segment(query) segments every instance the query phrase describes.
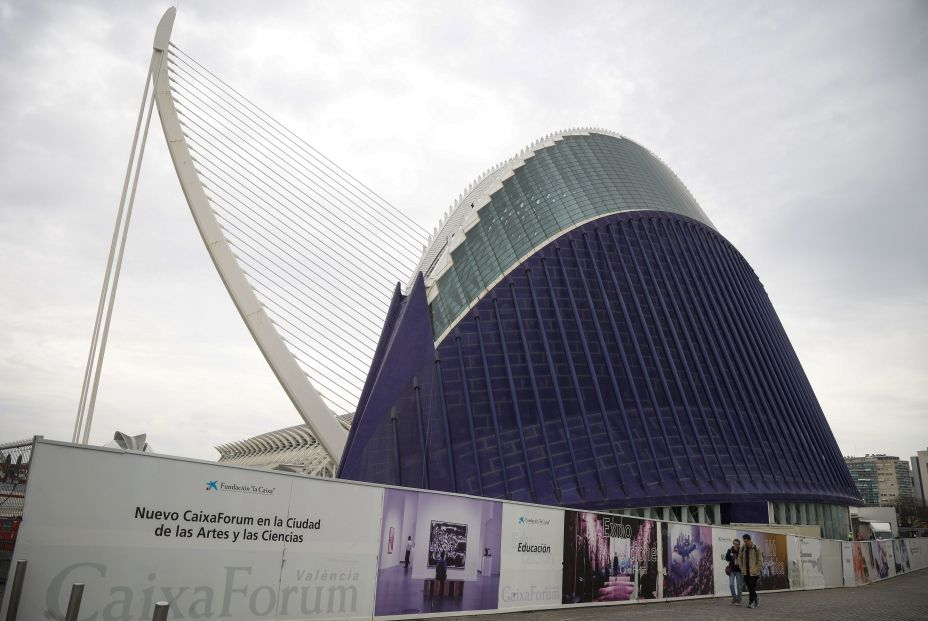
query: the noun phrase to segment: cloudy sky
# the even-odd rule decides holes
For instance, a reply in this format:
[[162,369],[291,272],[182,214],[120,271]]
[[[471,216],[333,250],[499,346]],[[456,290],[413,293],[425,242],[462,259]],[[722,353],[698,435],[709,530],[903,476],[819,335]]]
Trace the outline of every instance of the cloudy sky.
[[[739,248],[761,278],[801,360],[844,453],[884,452],[906,457],[928,446],[928,27],[928,3],[923,1],[819,2],[302,2],[263,4],[225,1],[181,2],[171,40],[428,229],[472,178],[544,133],[575,126],[605,127],[631,137],[658,154],[683,180],[723,234]],[[158,3],[0,0],[0,115],[4,127],[0,162],[0,443],[32,435],[70,440],[103,270],[155,26],[166,6]],[[145,433],[160,452],[212,459],[214,445],[301,422],[249,336],[209,260],[178,185],[160,129],[153,125],[140,184],[91,439],[103,444],[115,430]]]

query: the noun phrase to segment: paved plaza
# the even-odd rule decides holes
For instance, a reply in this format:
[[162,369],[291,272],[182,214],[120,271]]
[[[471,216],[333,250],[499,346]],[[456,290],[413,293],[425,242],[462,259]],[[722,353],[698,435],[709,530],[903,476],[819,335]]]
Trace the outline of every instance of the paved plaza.
[[719,621],[753,619],[771,621],[819,620],[824,621],[923,621],[928,620],[928,570],[921,571],[861,587],[761,594],[761,606],[755,610],[730,605],[728,598],[692,600],[665,603],[586,608],[488,615],[468,618],[484,621],[594,621],[636,620],[655,621],[669,619],[684,619],[688,621]]

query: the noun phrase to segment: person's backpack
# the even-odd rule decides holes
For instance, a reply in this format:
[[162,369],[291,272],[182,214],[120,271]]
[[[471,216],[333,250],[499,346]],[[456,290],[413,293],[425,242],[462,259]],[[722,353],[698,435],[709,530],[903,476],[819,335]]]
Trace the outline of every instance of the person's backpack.
[[757,574],[759,577],[763,577],[764,563],[764,556],[763,552],[758,544],[754,544],[753,548],[757,550],[757,557],[759,561],[757,564],[758,569]]

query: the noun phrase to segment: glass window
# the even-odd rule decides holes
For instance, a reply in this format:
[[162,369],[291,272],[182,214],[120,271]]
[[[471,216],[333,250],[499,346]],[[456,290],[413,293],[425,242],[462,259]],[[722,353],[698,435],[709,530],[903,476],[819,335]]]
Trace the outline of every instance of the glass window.
[[452,254],[455,263],[439,280],[439,292],[434,304],[445,294],[454,297],[432,313],[434,333],[440,336],[463,309],[477,300],[491,283],[508,271],[522,258],[545,245],[547,241],[582,222],[607,214],[633,210],[659,210],[675,212],[713,226],[681,182],[663,163],[642,147],[631,141],[601,134],[562,137],[553,147],[541,148],[511,175],[491,197],[490,203],[481,208],[479,222],[468,231],[462,244]]

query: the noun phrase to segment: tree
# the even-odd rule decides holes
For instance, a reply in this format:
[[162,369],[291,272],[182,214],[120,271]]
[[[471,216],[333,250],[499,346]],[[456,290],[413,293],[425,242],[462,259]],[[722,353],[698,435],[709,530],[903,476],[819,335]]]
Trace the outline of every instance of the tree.
[[894,504],[897,518],[898,526],[902,528],[928,528],[928,507],[919,503],[912,498],[898,498]]

